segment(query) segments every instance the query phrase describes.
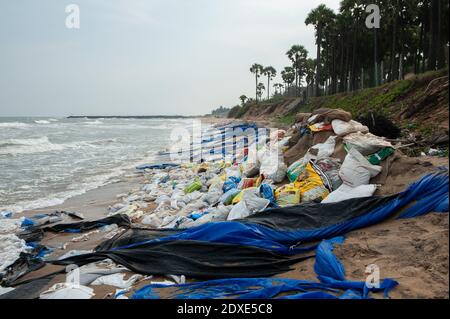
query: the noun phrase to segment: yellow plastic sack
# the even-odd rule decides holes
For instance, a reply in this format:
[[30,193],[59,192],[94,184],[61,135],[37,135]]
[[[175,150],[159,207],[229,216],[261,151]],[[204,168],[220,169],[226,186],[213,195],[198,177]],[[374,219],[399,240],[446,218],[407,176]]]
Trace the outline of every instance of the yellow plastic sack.
[[294,184],[287,184],[275,190],[275,196],[276,202],[279,206],[283,207],[296,205],[300,203],[301,197],[301,192],[299,188]]
[[303,173],[302,172],[295,183],[294,182],[295,188],[299,188],[301,195],[301,202],[321,201],[326,198],[329,194],[328,190],[325,186],[320,176],[314,169],[310,161],[307,165]]

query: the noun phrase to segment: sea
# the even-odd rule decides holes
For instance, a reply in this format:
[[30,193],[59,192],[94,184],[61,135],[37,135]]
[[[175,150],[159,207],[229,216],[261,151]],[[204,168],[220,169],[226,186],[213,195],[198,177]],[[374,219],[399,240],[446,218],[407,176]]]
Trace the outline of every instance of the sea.
[[118,180],[124,174],[130,173],[138,165],[155,162],[159,152],[170,147],[170,135],[173,129],[193,126],[193,119],[184,118],[164,119],[143,119],[105,118],[93,119],[83,118],[71,119],[67,118],[35,117],[0,118],[0,211],[9,211],[18,212],[61,204],[69,198]]

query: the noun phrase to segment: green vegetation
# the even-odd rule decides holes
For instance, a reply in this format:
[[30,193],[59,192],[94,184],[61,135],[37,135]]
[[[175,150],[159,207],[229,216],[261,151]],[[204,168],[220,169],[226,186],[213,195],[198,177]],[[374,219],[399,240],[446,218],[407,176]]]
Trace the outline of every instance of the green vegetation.
[[[310,11],[304,23],[315,28],[316,59],[309,58],[307,50],[300,44],[294,45],[285,53],[291,64],[283,68],[280,74],[284,85],[284,92],[278,83],[274,94],[279,95],[309,98],[310,97],[331,96],[340,93],[356,92],[354,111],[363,103],[367,103],[364,108],[376,107],[382,111],[397,97],[410,89],[410,82],[404,82],[405,76],[412,73],[419,74],[444,68],[448,62],[445,57],[448,48],[449,28],[449,0],[425,0],[377,1],[382,19],[379,28],[368,29],[366,21],[374,11],[366,12],[367,6],[373,2],[365,0],[342,0],[338,13],[322,4]],[[267,75],[267,100],[270,100],[270,84],[276,73],[273,67],[264,68],[261,64],[253,64],[250,70],[255,76],[255,102],[261,102],[261,90],[258,90],[259,78],[263,75]],[[382,84],[392,83],[396,83],[387,94],[379,94],[378,90],[369,90]],[[345,106],[350,99],[341,102]]]

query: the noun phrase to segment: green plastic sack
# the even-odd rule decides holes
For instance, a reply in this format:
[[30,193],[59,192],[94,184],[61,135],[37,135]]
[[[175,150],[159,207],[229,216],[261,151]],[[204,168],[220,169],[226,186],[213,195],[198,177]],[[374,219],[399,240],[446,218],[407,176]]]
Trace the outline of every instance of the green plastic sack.
[[390,147],[387,147],[382,149],[376,153],[372,154],[373,155],[368,156],[368,161],[373,165],[380,165],[382,161],[383,161],[394,154],[396,150]]
[[196,191],[200,190],[202,188],[202,184],[200,180],[197,177],[195,180],[184,189],[185,194],[188,194],[193,192]]
[[304,171],[308,162],[305,164],[303,159],[300,160],[294,163],[288,168],[287,172],[287,176],[290,182],[292,183],[296,181],[297,181],[298,178]]

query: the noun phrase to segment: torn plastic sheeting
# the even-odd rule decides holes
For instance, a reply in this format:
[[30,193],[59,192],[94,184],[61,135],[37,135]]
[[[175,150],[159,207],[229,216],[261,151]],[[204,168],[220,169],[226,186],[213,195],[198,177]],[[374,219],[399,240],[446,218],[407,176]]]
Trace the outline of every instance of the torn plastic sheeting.
[[292,270],[291,266],[297,263],[313,257],[312,254],[300,256],[293,258],[264,249],[248,246],[207,242],[179,240],[175,241],[158,241],[130,248],[105,251],[96,251],[89,254],[76,256],[61,260],[47,261],[57,265],[70,265],[75,264],[80,266],[106,259],[110,259],[136,273],[147,275],[165,275],[169,274],[182,275],[198,278],[229,278],[253,276],[258,277],[268,277]]
[[120,227],[131,227],[131,222],[128,216],[123,214],[118,214],[100,220],[94,221],[86,221],[74,223],[63,224],[59,224],[52,226],[41,228],[45,231],[56,232],[62,232],[77,233],[91,230],[93,229],[102,227],[107,225],[116,224]]
[[[173,299],[212,299],[234,297],[238,299],[267,299],[276,297],[283,293],[291,293],[291,295],[281,297],[280,299],[337,299],[342,290],[344,291],[338,299],[365,299],[369,297],[369,291],[378,292],[383,290],[385,298],[398,283],[391,279],[384,279],[378,288],[368,288],[365,282],[356,282],[346,281],[344,268],[341,263],[333,253],[333,243],[343,243],[344,237],[331,239],[322,242],[317,249],[316,261],[314,269],[321,282],[291,279],[238,278],[200,282],[180,285],[171,285],[164,296]],[[151,284],[140,289],[133,294],[132,299],[159,299],[160,293],[169,287],[161,284]]]
[[70,283],[60,283],[54,285],[48,290],[42,293],[39,298],[42,299],[91,299],[95,295],[93,289],[85,286],[77,285]]
[[342,264],[333,252],[334,249],[333,244],[341,244],[345,241],[343,237],[339,237],[331,240],[325,240],[320,243],[316,251],[316,259],[314,269],[320,282],[328,285],[333,288],[347,290],[355,290],[362,293],[363,298],[367,298],[370,291],[376,292],[383,291],[386,298],[388,297],[389,292],[397,286],[398,282],[389,278],[384,279],[379,285],[379,287],[368,287],[366,282],[347,281],[345,277],[345,272],[344,267]]
[[238,299],[268,299],[276,296],[283,292],[298,292],[315,291],[319,290],[331,292],[339,292],[321,283],[303,280],[276,278],[235,278],[229,279],[214,280],[180,285],[176,285],[168,287],[164,285],[149,285],[142,288],[135,292],[131,299],[159,299],[158,291],[167,290],[168,298],[175,299],[215,299],[229,297],[235,297]]

